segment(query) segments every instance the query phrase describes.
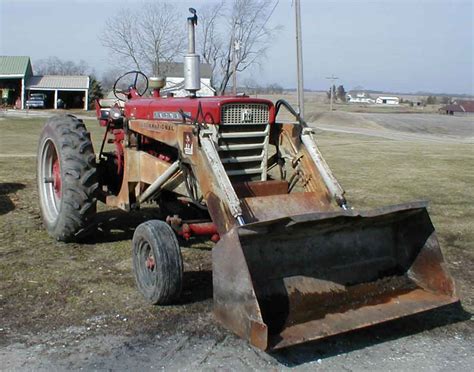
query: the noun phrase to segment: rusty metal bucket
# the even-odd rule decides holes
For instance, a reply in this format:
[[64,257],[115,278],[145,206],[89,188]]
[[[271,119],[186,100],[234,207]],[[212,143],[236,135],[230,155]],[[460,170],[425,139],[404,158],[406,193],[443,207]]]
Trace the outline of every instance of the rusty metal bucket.
[[435,232],[424,202],[387,207],[367,212],[344,211],[307,214],[254,223],[234,228],[224,235],[213,251],[214,314],[224,325],[259,348],[265,350],[281,348],[321,338],[435,308],[458,301],[453,282],[445,267]]

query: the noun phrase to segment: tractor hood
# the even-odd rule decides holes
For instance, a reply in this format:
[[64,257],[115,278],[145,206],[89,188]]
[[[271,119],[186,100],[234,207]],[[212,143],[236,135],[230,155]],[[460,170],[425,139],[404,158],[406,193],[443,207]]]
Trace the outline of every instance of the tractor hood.
[[[216,96],[214,97],[207,97],[191,98],[187,97],[155,98],[142,98],[132,99],[126,102],[125,107],[125,116],[131,119],[156,120],[165,120],[173,121],[182,120],[181,110],[187,115],[194,118],[198,117],[199,122],[205,122],[209,124],[220,124],[220,116],[221,106],[227,104],[250,104],[255,103],[268,105],[270,108],[270,123],[274,122],[275,111],[273,103],[269,100],[247,97],[223,96]],[[203,112],[198,116],[199,106],[200,104]]]

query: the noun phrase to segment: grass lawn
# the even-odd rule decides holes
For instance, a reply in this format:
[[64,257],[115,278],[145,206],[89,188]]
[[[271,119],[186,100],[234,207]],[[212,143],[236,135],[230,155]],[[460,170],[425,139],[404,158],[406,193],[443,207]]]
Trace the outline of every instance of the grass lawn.
[[[35,155],[43,119],[0,119],[0,280],[0,313],[4,331],[9,338],[21,333],[86,323],[93,317],[99,315],[108,317],[110,329],[121,333],[153,326],[180,328],[169,319],[194,320],[198,314],[211,317],[210,250],[205,246],[183,247],[187,280],[185,284],[183,301],[186,305],[169,306],[157,309],[146,305],[135,288],[131,270],[130,240],[135,226],[141,221],[154,216],[154,208],[130,215],[108,212],[116,219],[108,225],[108,230],[87,244],[64,244],[52,241],[41,226],[35,181],[35,157],[14,155]],[[466,310],[474,312],[474,274],[471,269],[474,264],[474,207],[471,199],[474,194],[474,152],[471,145],[441,144],[396,141],[346,134],[324,132],[318,134],[320,147],[336,176],[345,188],[349,202],[356,208],[361,209],[422,199],[429,199],[431,217],[436,228],[448,267],[458,283],[458,289]],[[104,130],[96,121],[86,121],[97,150]],[[471,323],[466,330],[472,332],[474,328]],[[124,315],[128,318],[127,323],[121,320]]]

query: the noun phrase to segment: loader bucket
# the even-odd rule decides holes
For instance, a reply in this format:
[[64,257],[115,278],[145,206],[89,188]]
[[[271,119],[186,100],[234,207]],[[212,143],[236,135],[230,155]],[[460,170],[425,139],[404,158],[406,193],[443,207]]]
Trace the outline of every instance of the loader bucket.
[[387,207],[367,212],[344,211],[307,214],[254,223],[232,229],[223,236],[213,251],[214,308],[217,318],[225,326],[263,350],[276,349],[330,336],[449,304],[457,301],[453,281],[446,270],[434,229],[424,202]]

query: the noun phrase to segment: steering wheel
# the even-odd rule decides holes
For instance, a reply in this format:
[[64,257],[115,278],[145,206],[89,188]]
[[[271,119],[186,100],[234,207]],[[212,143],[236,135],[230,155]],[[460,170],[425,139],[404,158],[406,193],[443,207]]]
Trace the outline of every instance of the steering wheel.
[[[120,101],[125,102],[126,100],[122,97],[118,96],[118,94],[122,94],[126,96],[129,94],[131,89],[135,89],[137,93],[139,96],[143,96],[146,92],[148,90],[149,82],[147,76],[142,72],[137,70],[133,70],[125,73],[116,80],[113,87],[113,93],[116,98]],[[127,76],[135,73],[135,77],[132,85],[129,86],[128,90],[122,90],[117,88],[117,84],[120,83],[118,82]],[[137,88],[137,83],[139,76],[142,76],[145,80],[146,83],[145,88],[140,91]]]

